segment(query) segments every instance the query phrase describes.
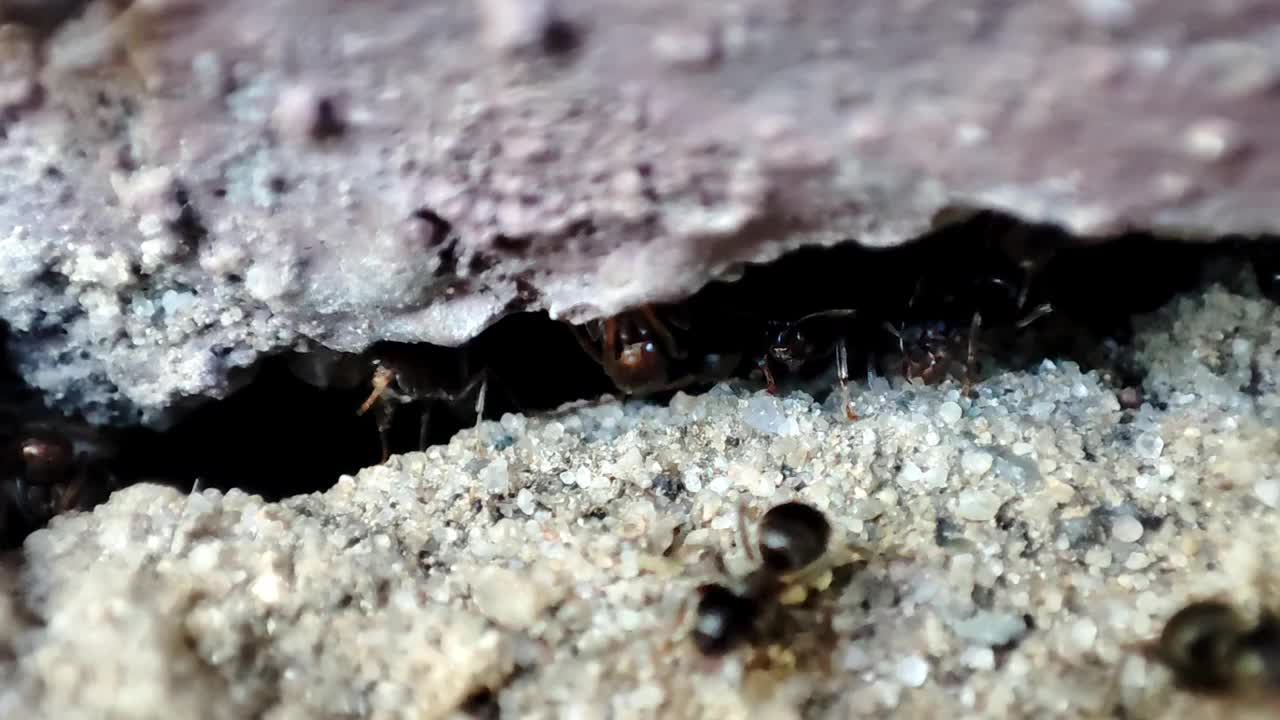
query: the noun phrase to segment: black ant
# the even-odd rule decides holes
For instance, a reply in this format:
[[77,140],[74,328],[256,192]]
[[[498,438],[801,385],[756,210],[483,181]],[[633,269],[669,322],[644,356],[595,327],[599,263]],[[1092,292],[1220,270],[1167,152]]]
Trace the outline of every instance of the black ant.
[[995,330],[1013,329],[1018,332],[1053,311],[1052,303],[1045,301],[1028,308],[1037,296],[1032,292],[1034,277],[1052,258],[1056,246],[1032,243],[1036,235],[1024,227],[1005,228],[989,216],[984,222],[992,237],[974,257],[956,258],[956,264],[935,259],[929,265],[940,268],[940,274],[918,277],[904,310],[906,320],[897,325],[885,321],[884,327],[897,341],[900,358],[899,372],[908,379],[934,385],[959,373],[963,378],[963,393],[967,395],[977,377],[979,352],[984,324]]
[[1263,610],[1257,619],[1251,622],[1235,607],[1221,601],[1199,601],[1185,607],[1169,619],[1158,641],[1156,658],[1174,674],[1176,684],[1189,691],[1217,695],[1263,691],[1280,691],[1280,618],[1272,610]]
[[1169,618],[1157,640],[1139,647],[1142,654],[1164,666],[1172,673],[1175,686],[1182,690],[1204,696],[1244,698],[1269,695],[1280,700],[1280,615],[1266,608],[1253,621],[1231,604],[1218,600],[1202,600],[1188,604]]
[[[1265,607],[1252,617],[1230,602],[1219,599],[1201,599],[1186,604],[1168,619],[1156,639],[1122,647],[1164,668],[1172,675],[1172,688],[1196,697],[1252,707],[1259,703],[1272,708],[1280,707],[1280,615],[1273,609]],[[1110,693],[1115,699],[1109,704],[1126,717],[1133,710],[1119,702],[1120,685],[1118,675]]]
[[70,423],[34,422],[20,425],[0,450],[0,540],[5,548],[15,546],[32,531],[44,526],[53,516],[73,510],[89,509],[103,501],[119,484],[107,465],[115,450],[91,429],[74,427]]
[[[832,309],[809,313],[796,320],[784,323],[768,323],[776,328],[771,334],[765,351],[760,354],[757,364],[765,378],[767,391],[771,394],[778,393],[777,370],[779,366],[788,373],[794,373],[813,362],[829,359],[834,353],[837,377],[846,415],[851,421],[857,419],[848,398],[849,371],[848,366],[848,320],[856,316],[854,309]],[[845,323],[833,323],[832,320],[845,320]]]
[[[704,657],[721,657],[742,645],[757,642],[768,625],[765,621],[783,606],[800,604],[808,598],[811,590],[824,588],[833,582],[832,567],[819,561],[826,556],[832,532],[831,526],[822,512],[807,504],[793,501],[773,507],[760,519],[756,552],[750,552],[750,543],[744,545],[759,567],[742,579],[740,588],[733,589],[717,582],[699,586],[692,636],[695,647]],[[739,534],[745,538],[744,516],[739,512]]]
[[726,352],[704,351],[694,344],[690,332],[692,322],[683,308],[645,305],[637,309],[572,328],[578,341],[586,353],[600,365],[615,386],[624,393],[635,395],[652,394],[725,379],[731,375],[741,360],[741,354],[733,351]]

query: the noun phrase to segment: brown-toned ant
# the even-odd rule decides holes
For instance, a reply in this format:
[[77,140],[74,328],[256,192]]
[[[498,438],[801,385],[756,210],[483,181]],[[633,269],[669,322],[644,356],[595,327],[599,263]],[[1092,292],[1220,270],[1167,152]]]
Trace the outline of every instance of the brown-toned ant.
[[461,408],[464,402],[473,400],[476,419],[483,415],[489,376],[487,368],[472,372],[467,348],[451,348],[422,343],[380,342],[361,353],[346,353],[319,348],[292,356],[289,369],[301,380],[321,389],[351,389],[367,382],[371,387],[370,392],[355,412],[360,415],[373,411],[381,447],[381,462],[386,462],[391,455],[390,433],[397,410],[404,404],[419,403],[421,407],[417,449],[423,450],[427,445],[433,403],[442,403],[451,408]]
[[421,403],[418,450],[427,447],[432,403],[443,403],[451,407],[459,407],[464,400],[474,398],[474,412],[478,420],[483,414],[488,384],[488,372],[483,369],[471,373],[465,352],[426,344],[383,343],[371,349],[367,356],[373,368],[371,392],[358,410],[357,415],[374,409],[382,450],[382,462],[386,462],[390,454],[388,435],[396,410],[400,405],[417,402]]
[[0,472],[0,538],[5,547],[15,546],[32,531],[44,526],[53,516],[76,509],[88,509],[103,501],[118,484],[107,464],[114,454],[114,447],[101,438],[93,428],[75,426],[69,420],[20,423],[3,445]]
[[637,309],[607,318],[572,327],[576,338],[586,353],[601,366],[615,386],[624,393],[635,395],[651,394],[725,379],[735,370],[741,360],[741,352],[703,351],[690,335],[691,321],[682,308],[645,305]]

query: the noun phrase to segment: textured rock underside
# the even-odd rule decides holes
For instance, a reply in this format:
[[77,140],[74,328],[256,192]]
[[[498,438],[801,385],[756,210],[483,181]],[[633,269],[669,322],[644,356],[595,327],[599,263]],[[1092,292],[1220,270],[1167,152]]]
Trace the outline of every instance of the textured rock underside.
[[680,298],[744,261],[767,261],[794,246],[848,241],[888,246],[921,234],[946,207],[990,206],[1090,235],[1135,226],[1200,237],[1277,230],[1280,6],[1266,0],[1140,0],[869,2],[752,0],[741,2],[487,0],[483,2],[167,0],[131,4],[95,2],[45,42],[16,24],[0,28],[0,314],[17,332],[13,345],[26,376],[62,408],[86,410],[94,421],[163,423],[186,398],[223,395],[262,354],[310,340],[352,351],[378,339],[463,343],[506,311],[545,308],[558,317],[582,321],[646,301]]
[[[12,596],[0,599],[0,716],[40,718],[435,718],[477,705],[487,687],[504,718],[936,717],[941,706],[953,717],[1099,717],[1113,686],[1138,717],[1206,717],[1206,705],[1166,693],[1167,676],[1121,646],[1152,637],[1182,601],[1221,592],[1249,607],[1274,592],[1273,557],[1280,492],[1280,307],[1215,286],[1177,300],[1139,325],[1138,360],[1146,375],[1141,408],[1122,409],[1113,388],[1070,363],[1047,362],[1030,372],[997,373],[978,386],[978,399],[962,398],[957,383],[923,387],[880,379],[852,390],[859,421],[800,394],[781,399],[723,386],[701,397],[679,395],[666,407],[606,400],[536,418],[509,416],[342,481],[329,492],[268,504],[239,492],[184,494],[147,484],[129,488],[92,513],[63,516],[28,539]],[[740,677],[742,654],[718,666],[697,660],[675,620],[696,585],[718,577],[697,550],[722,548],[734,573],[749,566],[733,539],[739,501],[753,512],[797,496],[829,512],[839,538],[874,550],[870,563],[825,597],[836,639],[825,670],[811,652],[819,617],[797,612],[800,671]],[[678,522],[689,532],[673,563],[659,558]]]

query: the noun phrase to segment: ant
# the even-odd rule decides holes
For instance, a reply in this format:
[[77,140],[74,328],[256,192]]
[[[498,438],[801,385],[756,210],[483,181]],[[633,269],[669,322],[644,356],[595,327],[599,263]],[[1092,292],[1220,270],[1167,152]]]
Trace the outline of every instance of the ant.
[[[1124,647],[1135,654],[1163,667],[1172,675],[1172,688],[1196,697],[1253,707],[1259,703],[1273,709],[1280,708],[1280,616],[1275,609],[1264,607],[1255,615],[1251,616],[1231,602],[1220,599],[1203,599],[1190,602],[1169,617],[1157,638]],[[1112,707],[1127,715],[1131,710],[1118,700],[1120,688],[1118,675],[1111,691]]]
[[1159,637],[1136,648],[1141,655],[1160,664],[1171,672],[1175,688],[1206,697],[1249,699],[1268,696],[1280,701],[1280,615],[1266,608],[1253,620],[1231,603],[1218,600],[1199,600],[1186,605],[1168,619]]
[[374,408],[382,453],[381,462],[386,462],[390,455],[389,434],[396,410],[401,405],[416,402],[422,403],[419,428],[418,449],[423,451],[427,447],[432,403],[441,402],[452,408],[460,406],[463,401],[475,396],[474,412],[477,419],[483,416],[488,385],[488,369],[471,372],[465,353],[427,344],[383,343],[375,346],[366,356],[373,369],[371,381],[372,390],[357,411],[359,416]]
[[[762,639],[762,631],[770,625],[766,621],[784,606],[798,605],[808,599],[812,590],[822,590],[834,583],[833,566],[820,561],[827,555],[832,529],[824,514],[808,504],[792,501],[775,506],[765,513],[759,523],[757,544],[753,553],[749,543],[744,543],[749,556],[760,565],[743,579],[736,590],[718,582],[697,587],[698,600],[692,634],[693,643],[701,655],[712,658],[724,656],[736,648]],[[739,510],[739,535],[746,539],[745,514]]]
[[372,388],[356,412],[358,416],[373,411],[381,447],[381,462],[385,463],[391,455],[390,432],[399,406],[416,402],[422,404],[417,449],[424,450],[428,443],[432,403],[442,402],[451,408],[460,407],[463,401],[475,397],[475,416],[480,418],[484,411],[489,375],[487,369],[471,372],[466,351],[420,343],[380,342],[361,353],[346,353],[320,348],[297,354],[290,359],[290,371],[301,380],[318,388],[349,390],[367,382]]
[[831,323],[817,324],[817,320],[849,319],[857,316],[854,309],[829,309],[810,313],[790,322],[769,324],[779,328],[771,334],[771,338],[764,352],[758,357],[757,364],[765,378],[767,393],[778,394],[777,369],[778,364],[789,373],[795,373],[814,361],[826,359],[834,352],[837,380],[840,388],[844,410],[849,420],[858,419],[849,400],[848,389],[849,382],[847,330]]
[[1280,691],[1280,617],[1273,610],[1263,610],[1253,622],[1231,604],[1213,600],[1193,602],[1173,615],[1167,622],[1154,648],[1154,658],[1171,671],[1178,686],[1188,691],[1208,695],[1225,695]]
[[89,509],[103,501],[119,484],[105,464],[115,451],[94,434],[65,424],[42,422],[24,424],[17,428],[0,451],[0,540],[5,548],[16,546],[32,531],[45,525],[52,517],[68,511]]
[[[963,367],[963,394],[968,395],[978,373],[978,354],[984,323],[995,329],[1022,330],[1054,310],[1052,303],[1042,302],[1027,310],[1033,296],[1031,292],[1033,278],[1050,260],[1053,248],[1032,247],[1028,229],[1024,228],[997,236],[977,258],[981,272],[975,277],[946,263],[938,263],[947,273],[942,277],[919,277],[904,309],[909,320],[897,325],[885,321],[884,327],[897,341],[901,358],[899,370],[905,378],[936,384],[952,376],[958,364]],[[967,278],[956,283],[957,276]]]
[[[736,352],[697,352],[689,347],[691,321],[679,308],[665,307],[661,312],[653,305],[644,305],[637,309],[572,328],[576,338],[586,353],[601,366],[612,382],[621,392],[634,395],[652,394],[720,380],[731,375],[741,360],[741,354]],[[683,337],[677,338],[676,331],[680,331]]]

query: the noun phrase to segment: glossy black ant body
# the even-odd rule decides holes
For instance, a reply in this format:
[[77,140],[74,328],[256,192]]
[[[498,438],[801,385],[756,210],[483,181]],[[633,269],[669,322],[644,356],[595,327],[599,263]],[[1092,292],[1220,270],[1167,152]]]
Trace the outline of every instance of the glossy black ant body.
[[1271,694],[1280,699],[1280,618],[1273,610],[1264,610],[1252,621],[1231,604],[1215,600],[1203,600],[1186,605],[1168,620],[1159,638],[1144,649],[1144,654],[1162,664],[1172,673],[1175,685],[1182,690],[1203,695],[1224,697],[1233,696],[1241,697]]
[[[818,569],[819,561],[827,552],[832,530],[824,514],[810,505],[792,501],[771,508],[760,520],[755,554],[747,550],[760,566],[743,579],[740,589],[732,589],[720,583],[704,584],[697,589],[698,598],[692,637],[697,650],[706,657],[722,656],[742,645],[756,641],[766,617],[783,605],[797,604],[808,596],[806,582],[824,579],[829,585],[830,575]],[[745,536],[741,512],[739,534]]]
[[[1035,240],[1039,236],[1029,228],[985,214],[980,217],[977,228],[987,236],[977,252],[967,249],[953,259],[937,248],[918,261],[920,267],[936,268],[934,272],[916,276],[912,293],[906,300],[896,323],[887,320],[882,324],[898,345],[899,364],[896,370],[906,378],[932,385],[960,374],[966,394],[976,379],[984,326],[993,331],[1019,331],[1053,311],[1053,304],[1035,292],[1034,278],[1049,262],[1057,249],[1055,243]],[[935,242],[957,242],[944,236]]]
[[766,381],[768,392],[777,394],[777,374],[779,369],[789,373],[795,373],[810,363],[830,359],[850,334],[849,322],[858,312],[853,309],[832,309],[809,313],[793,321],[783,322],[770,322],[769,340],[764,351],[760,354],[757,363]]

